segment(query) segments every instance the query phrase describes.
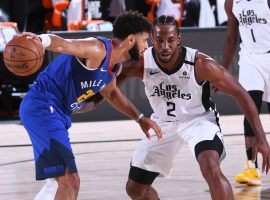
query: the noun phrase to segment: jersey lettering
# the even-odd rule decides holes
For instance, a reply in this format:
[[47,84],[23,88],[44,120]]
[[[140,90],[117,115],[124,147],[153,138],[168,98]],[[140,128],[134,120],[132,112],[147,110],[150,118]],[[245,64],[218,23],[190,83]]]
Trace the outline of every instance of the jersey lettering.
[[181,93],[181,92],[177,87],[176,85],[168,85],[164,86],[164,81],[157,86],[155,86],[153,87],[154,91],[150,96],[152,97],[156,96],[161,97],[159,96],[163,96],[164,99],[168,99],[169,100],[175,98],[179,98],[187,100],[190,100],[191,98],[191,94],[189,93]]
[[259,18],[255,12],[254,10],[247,10],[243,9],[241,13],[239,15],[239,24],[243,26],[244,25],[251,25],[255,23],[262,24],[266,24],[267,22],[268,21],[264,18]]
[[92,80],[94,81],[90,80],[92,81],[82,81],[81,83],[81,87],[82,89],[94,87],[99,87],[101,84],[103,80]]

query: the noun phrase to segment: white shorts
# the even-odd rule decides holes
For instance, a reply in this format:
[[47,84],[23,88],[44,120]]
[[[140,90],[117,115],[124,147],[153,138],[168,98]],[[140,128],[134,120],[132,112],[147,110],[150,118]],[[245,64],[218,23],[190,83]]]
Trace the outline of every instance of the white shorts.
[[[181,147],[186,143],[188,144],[190,150],[195,158],[195,147],[199,142],[207,140],[213,140],[216,135],[223,141],[219,126],[217,124],[215,114],[212,112],[208,112],[203,115],[184,122],[166,122],[159,120],[155,117],[152,116],[155,120],[160,126],[163,134],[162,140],[158,141],[156,135],[151,131],[152,139],[149,141],[145,136],[139,143],[134,152],[132,156],[132,161],[131,165],[139,168],[154,172],[158,172],[160,177],[166,177],[170,175],[172,167],[172,163],[174,158],[178,152]],[[223,148],[222,156],[220,158],[220,162],[225,156],[225,148]]]
[[239,81],[244,88],[248,91],[256,90],[263,91],[263,101],[270,102],[270,53],[260,54],[258,54],[250,53],[242,49],[239,53],[240,58],[239,61]]

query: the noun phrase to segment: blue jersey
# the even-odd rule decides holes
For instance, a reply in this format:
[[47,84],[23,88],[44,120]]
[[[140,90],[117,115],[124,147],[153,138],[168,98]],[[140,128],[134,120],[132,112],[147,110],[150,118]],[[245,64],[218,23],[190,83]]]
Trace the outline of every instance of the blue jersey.
[[44,71],[40,73],[33,85],[30,88],[29,93],[34,93],[34,96],[44,98],[49,102],[58,108],[59,108],[65,113],[69,115],[78,109],[83,105],[85,100],[98,92],[108,85],[116,76],[119,69],[120,69],[121,63],[117,63],[114,67],[112,72],[109,68],[112,47],[111,40],[101,37],[97,37],[105,44],[107,53],[99,68],[95,69],[90,69],[85,66],[81,62],[77,57],[70,55],[63,54],[59,56],[52,62],[48,65]]

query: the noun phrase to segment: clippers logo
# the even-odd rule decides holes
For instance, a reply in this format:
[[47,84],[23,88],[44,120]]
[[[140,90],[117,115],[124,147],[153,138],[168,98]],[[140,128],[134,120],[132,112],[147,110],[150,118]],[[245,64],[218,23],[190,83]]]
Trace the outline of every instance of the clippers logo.
[[181,93],[181,92],[177,87],[176,85],[164,85],[164,81],[157,86],[155,86],[153,87],[154,91],[152,95],[150,95],[150,97],[154,97],[156,96],[158,97],[163,96],[163,99],[169,100],[173,98],[178,98],[186,100],[190,100],[191,98],[191,94],[189,93]]
[[267,24],[267,20],[264,18],[259,18],[255,12],[254,10],[247,10],[243,9],[241,13],[239,15],[239,24],[243,26],[246,25],[251,25],[256,23],[259,24]]
[[182,76],[179,76],[179,78],[184,79],[190,79],[190,76],[187,75],[189,74],[185,71],[183,71]]

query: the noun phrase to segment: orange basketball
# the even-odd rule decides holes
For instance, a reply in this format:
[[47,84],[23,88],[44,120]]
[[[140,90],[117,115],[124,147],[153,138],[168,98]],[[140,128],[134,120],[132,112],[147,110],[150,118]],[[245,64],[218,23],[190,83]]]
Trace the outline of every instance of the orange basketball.
[[12,73],[17,75],[20,76],[27,76],[32,74],[36,72],[41,66],[43,61],[44,55],[43,48],[41,43],[31,38],[32,39],[25,37],[27,36],[17,36],[12,39],[6,46],[3,55],[4,62],[6,66]]

